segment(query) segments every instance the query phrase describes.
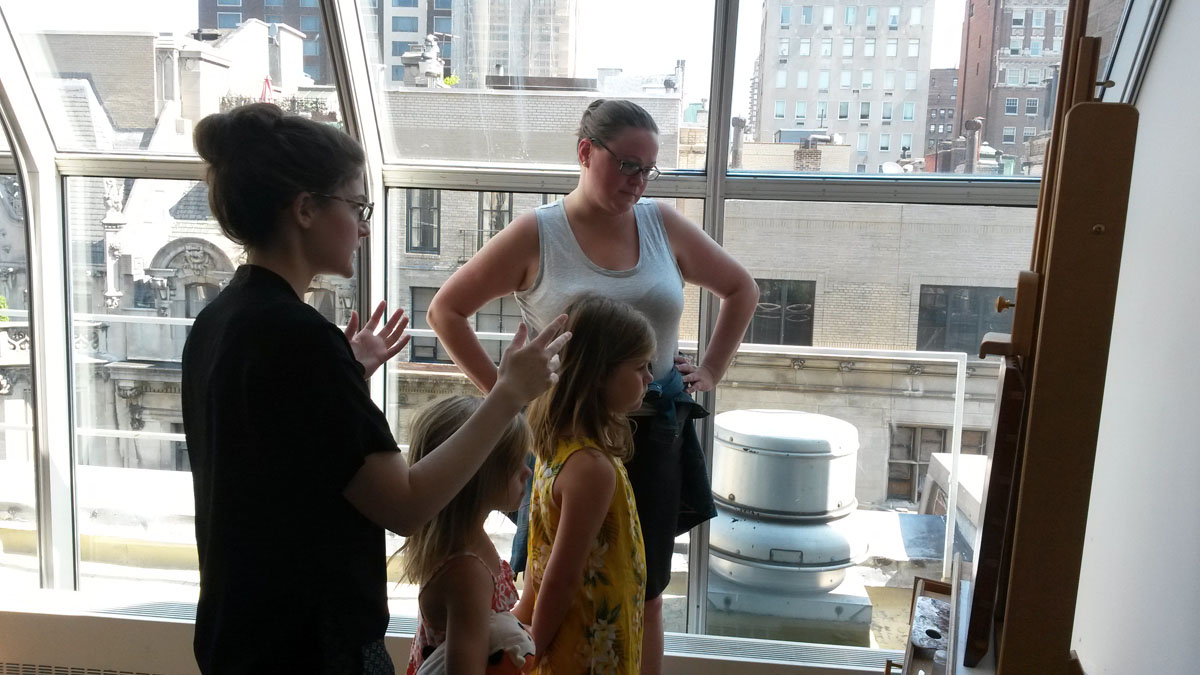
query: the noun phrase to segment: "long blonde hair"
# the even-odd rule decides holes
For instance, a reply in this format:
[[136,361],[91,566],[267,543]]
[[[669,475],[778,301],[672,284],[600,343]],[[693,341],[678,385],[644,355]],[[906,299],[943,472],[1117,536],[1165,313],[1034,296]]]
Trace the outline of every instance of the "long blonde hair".
[[[446,557],[464,549],[472,529],[478,525],[487,503],[506,490],[510,479],[526,461],[529,450],[530,434],[529,427],[523,416],[518,414],[510,423],[481,467],[465,486],[433,519],[421,526],[407,538],[396,554],[401,556],[401,574],[412,583],[425,583]],[[478,397],[453,396],[429,403],[415,413],[410,424],[410,444],[408,458],[410,466],[436,449],[458,430],[480,406],[482,399]]]
[[572,333],[571,339],[560,353],[559,381],[529,406],[528,415],[533,434],[534,452],[540,460],[549,461],[554,457],[556,440],[566,433],[589,437],[599,445],[598,449],[626,462],[633,454],[632,436],[626,413],[609,410],[606,400],[607,381],[614,368],[624,361],[651,357],[656,346],[652,327],[644,315],[625,302],[593,294],[585,294],[575,298],[564,311],[569,317],[566,329]]

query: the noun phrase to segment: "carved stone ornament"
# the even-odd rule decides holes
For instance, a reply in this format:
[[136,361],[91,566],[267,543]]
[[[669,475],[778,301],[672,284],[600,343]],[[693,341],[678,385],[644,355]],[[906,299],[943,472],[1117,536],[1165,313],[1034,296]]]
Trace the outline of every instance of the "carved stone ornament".
[[18,223],[25,223],[25,216],[23,201],[23,192],[19,181],[16,176],[9,175],[0,177],[0,202],[8,218]]

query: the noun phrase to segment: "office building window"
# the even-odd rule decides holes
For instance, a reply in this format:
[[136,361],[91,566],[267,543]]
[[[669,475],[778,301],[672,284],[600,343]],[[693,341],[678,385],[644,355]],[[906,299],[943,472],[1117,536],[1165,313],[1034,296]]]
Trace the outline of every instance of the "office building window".
[[910,39],[908,42],[908,57],[918,57],[920,49],[920,39]]
[[392,56],[398,57],[408,51],[411,43],[407,41],[392,41]]
[[877,7],[873,6],[868,6],[866,9],[865,25],[872,30],[876,27],[878,18]]
[[879,150],[885,152],[890,151],[890,143],[891,133],[880,133],[880,139]]
[[402,82],[404,79],[404,67],[401,65],[392,65],[391,68],[391,77],[392,81],[398,82]]
[[834,7],[830,6],[826,6],[822,8],[822,24],[826,27],[832,27],[834,20]]
[[917,26],[921,25],[922,19],[922,8],[918,6],[911,9],[910,16],[910,26]]
[[845,9],[845,25],[850,26],[855,25],[857,16],[857,6],[847,6]]
[[891,121],[893,116],[893,103],[889,102],[883,102],[882,104],[881,117],[883,121]]
[[817,101],[817,112],[818,122],[823,125],[828,115],[828,101]]
[[822,91],[828,91],[830,84],[830,71],[826,70],[821,70],[819,73],[818,89]]
[[1023,47],[1023,38],[1019,37],[1011,37],[1009,47],[1010,55],[1019,55]]
[[838,120],[847,120],[849,117],[849,111],[850,101],[842,101],[838,103]]
[[780,28],[785,29],[791,28],[790,27],[792,7],[788,6],[783,6],[780,10]]
[[[932,454],[953,452],[948,442],[951,437],[952,428],[894,424],[892,428],[889,452],[887,498],[917,504],[922,498],[925,477]],[[960,451],[964,454],[986,455],[987,430],[974,430],[962,429]]]
[[229,29],[236,28],[241,22],[241,12],[217,12],[217,27],[221,29]]
[[774,119],[784,119],[785,113],[786,101],[782,100],[776,100],[774,103]]
[[[441,194],[439,190],[423,189],[406,189],[407,208],[406,217],[406,251],[421,253],[438,253],[440,249],[440,208]],[[401,80],[403,78],[401,66]]]
[[783,88],[787,86],[787,70],[780,70],[776,71],[776,79],[775,86],[778,88]]
[[855,42],[853,38],[843,39],[842,50],[842,57],[847,58],[853,57],[854,53],[854,44]]
[[480,249],[487,243],[494,234],[502,230],[513,218],[512,192],[479,192],[478,226],[478,238],[477,245]]
[[1006,97],[1005,102],[1005,115],[1014,115],[1018,114],[1018,107],[1019,99],[1016,97]]
[[813,22],[813,6],[803,6],[801,9],[801,24],[806,25],[811,25]]
[[1042,48],[1043,42],[1041,39],[1031,39],[1030,44],[1030,56],[1041,56],[1043,52]]
[[900,14],[900,7],[889,7],[888,12],[888,30],[898,30]]
[[452,22],[451,17],[443,16],[438,16],[433,18],[434,24],[434,32],[437,33],[448,34],[452,33]]
[[[997,296],[1012,297],[1013,288],[927,285],[921,285],[918,316],[917,350],[965,352],[974,359],[977,354],[980,342],[987,332],[1010,333],[1012,312],[999,313],[994,310]],[[1005,134],[1011,129],[1015,137],[1015,129],[1005,127]]]
[[857,139],[857,151],[862,152],[869,152],[869,133],[859,132]]
[[813,310],[815,299],[815,281],[756,279],[760,290],[759,299],[751,322],[747,329],[744,342],[758,344],[811,345],[813,330]]
[[891,70],[886,70],[884,76],[883,88],[886,90],[895,90],[895,71]]
[[392,19],[392,32],[417,32],[419,28],[418,18],[414,16],[404,17],[395,15]]
[[1016,127],[1003,127],[1002,132],[1002,144],[1014,144],[1016,140]]
[[887,39],[885,55],[889,57],[894,57],[898,55],[898,39]]
[[1023,28],[1025,21],[1025,9],[1015,9],[1012,14],[1011,23],[1012,28]]
[[870,118],[871,102],[860,102],[860,120],[869,120]]
[[801,56],[810,56],[811,52],[811,40],[808,38],[799,38],[798,53]]
[[778,54],[781,60],[789,56],[790,46],[790,42],[788,38],[781,38],[779,44],[779,49]]
[[1034,10],[1032,14],[1032,28],[1043,28],[1045,25],[1045,10]]
[[1035,98],[1027,98],[1026,100],[1025,111],[1027,115],[1034,116],[1038,114],[1039,104],[1039,99]]
[[912,150],[913,146],[913,133],[903,133],[901,136],[901,150],[906,152]]
[[864,44],[863,53],[865,57],[875,57],[876,40],[873,38],[868,38],[864,40]]
[[873,88],[873,70],[863,70],[861,76],[861,88],[865,90]]
[[902,108],[902,121],[915,121],[915,102],[904,102]]
[[796,83],[796,88],[804,89],[808,87],[809,79],[809,72],[806,70],[802,70],[797,72]]
[[1009,66],[1006,70],[1006,84],[1010,86],[1017,86],[1021,85],[1024,74],[1023,68]]
[[844,70],[839,73],[840,87],[843,89],[851,89],[852,72],[848,70]]
[[905,90],[915,90],[917,87],[917,71],[905,71]]
[[1023,142],[1028,142],[1036,133],[1036,127],[1023,127]]
[[303,45],[303,54],[306,56],[320,56],[320,41],[316,40],[304,40]]
[[795,118],[798,120],[805,120],[807,111],[807,105],[805,101],[797,101],[795,108]]
[[392,0],[392,6],[400,8],[414,8],[418,7],[418,0]]
[[1042,85],[1042,69],[1038,68],[1027,68],[1027,84],[1032,85]]
[[825,57],[832,57],[832,38],[824,38],[821,40],[820,51],[820,56]]

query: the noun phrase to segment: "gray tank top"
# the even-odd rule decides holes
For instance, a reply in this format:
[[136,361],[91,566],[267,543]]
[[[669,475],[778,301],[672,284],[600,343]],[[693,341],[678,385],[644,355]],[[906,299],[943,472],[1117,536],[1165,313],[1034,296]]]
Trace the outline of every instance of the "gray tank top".
[[617,271],[598,266],[584,254],[568,224],[562,200],[541,206],[535,210],[539,233],[539,267],[537,276],[529,289],[514,294],[526,322],[533,331],[539,331],[563,310],[576,295],[589,291],[626,302],[645,314],[653,327],[657,344],[651,367],[656,380],[665,377],[673,366],[673,360],[678,348],[679,325],[684,303],[682,275],[675,260],[657,204],[652,200],[643,198],[633,206],[639,241],[639,260],[633,268]]

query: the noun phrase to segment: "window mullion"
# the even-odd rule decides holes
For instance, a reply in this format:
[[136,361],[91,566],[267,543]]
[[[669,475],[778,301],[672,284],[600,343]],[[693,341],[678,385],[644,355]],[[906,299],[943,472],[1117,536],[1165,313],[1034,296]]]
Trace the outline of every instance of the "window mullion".
[[[715,0],[714,6],[713,53],[710,98],[712,104],[708,121],[706,157],[706,181],[703,229],[720,245],[723,240],[725,185],[728,162],[734,80],[734,65],[739,3],[732,0]],[[690,534],[689,557],[687,629],[691,633],[705,633],[707,620],[709,526],[704,522]],[[702,357],[706,350],[714,328],[718,309],[717,299],[705,290],[700,297],[697,354]],[[714,417],[710,415],[698,421],[698,430],[708,475],[712,472]],[[716,392],[700,392],[696,399],[708,410],[715,410]]]
[[62,225],[62,184],[54,163],[55,148],[6,21],[0,13],[0,112],[12,134],[12,151],[19,160],[21,180],[25,194],[30,296],[31,376],[34,384],[35,496],[37,507],[37,541],[42,588],[75,590],[79,588],[79,556],[76,520],[71,403],[72,382],[70,312],[68,298],[65,231]]

